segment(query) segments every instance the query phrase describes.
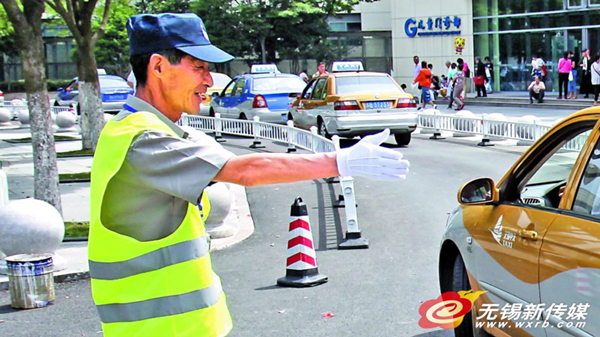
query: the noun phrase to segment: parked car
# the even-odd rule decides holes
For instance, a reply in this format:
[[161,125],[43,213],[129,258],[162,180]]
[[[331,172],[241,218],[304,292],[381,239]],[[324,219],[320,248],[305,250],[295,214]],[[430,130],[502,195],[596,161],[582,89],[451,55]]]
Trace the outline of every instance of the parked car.
[[398,145],[409,145],[411,138],[411,133],[417,128],[417,103],[412,95],[403,91],[393,78],[386,73],[362,71],[363,67],[359,62],[334,62],[332,73],[323,74],[309,82],[290,108],[288,119],[292,119],[298,127],[307,129],[313,126],[317,126],[319,134],[328,138],[335,134],[344,137],[361,136],[378,132],[389,127]]
[[231,79],[228,75],[220,73],[214,72],[210,72],[213,80],[213,86],[208,89],[200,106],[200,115],[204,115],[208,116],[210,113],[210,104],[212,100],[212,95],[215,93],[219,93],[226,87],[228,83],[230,83]]
[[[118,113],[123,107],[128,95],[134,93],[134,90],[127,84],[126,80],[119,76],[115,75],[104,75],[99,71],[99,81],[103,108],[105,113]],[[58,88],[54,106],[70,106],[79,101],[78,81],[77,76],[66,88]]]
[[275,123],[286,123],[289,106],[294,99],[302,90],[306,84],[299,76],[287,73],[280,73],[274,65],[253,65],[250,74],[236,76],[232,80],[219,95],[215,94],[210,105],[210,113],[212,117],[216,113],[220,113],[222,117],[245,119],[251,119],[255,116],[259,117],[261,121]]
[[[572,115],[557,124],[528,149],[497,184],[490,178],[479,178],[465,184],[458,192],[459,205],[449,216],[441,244],[439,259],[439,276],[441,292],[484,291],[454,331],[457,337],[482,336],[487,332],[495,336],[600,336],[600,293],[600,108],[589,108]],[[514,313],[508,316],[500,315],[501,311]],[[533,308],[540,313],[531,315]],[[485,311],[496,310],[490,314]]]

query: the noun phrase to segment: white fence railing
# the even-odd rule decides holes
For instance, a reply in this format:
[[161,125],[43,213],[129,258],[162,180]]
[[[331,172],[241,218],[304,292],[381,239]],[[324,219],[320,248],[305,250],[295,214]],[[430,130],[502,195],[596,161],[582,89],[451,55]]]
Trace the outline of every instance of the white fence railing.
[[216,137],[220,138],[222,134],[253,137],[256,142],[262,139],[286,143],[288,144],[288,151],[292,151],[297,148],[304,149],[316,153],[335,151],[335,147],[332,141],[317,134],[317,130],[313,127],[310,132],[305,130],[298,129],[293,126],[293,122],[289,121],[287,125],[280,125],[261,122],[258,119],[254,120],[239,120],[216,117],[209,117],[184,114],[179,122],[180,125],[192,127],[196,129],[208,132],[214,132]]

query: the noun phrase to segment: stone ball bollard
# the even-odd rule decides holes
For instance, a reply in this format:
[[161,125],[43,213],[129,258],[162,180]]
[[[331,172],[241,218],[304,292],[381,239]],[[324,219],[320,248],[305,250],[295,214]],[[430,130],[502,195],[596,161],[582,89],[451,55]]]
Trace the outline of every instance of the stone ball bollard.
[[9,110],[5,108],[0,108],[0,126],[11,125],[10,122],[11,118],[11,114]]
[[22,126],[23,127],[29,127],[30,125],[30,120],[29,111],[26,109],[19,109],[18,112],[18,119]]
[[211,207],[210,213],[206,221],[206,230],[211,236],[211,238],[221,238],[233,236],[237,233],[238,229],[236,225],[236,221],[227,221],[227,217],[231,214],[231,208],[233,201],[233,196],[228,186],[224,183],[215,183],[204,190],[209,199]]
[[60,111],[56,116],[56,125],[58,126],[58,130],[56,131],[72,131],[74,126],[76,122],[76,117],[72,112],[68,111]]
[[51,205],[43,201],[34,199],[23,199],[9,202],[6,206],[0,208],[0,251],[4,254],[8,256],[19,254],[36,254],[49,253],[54,254],[61,243],[64,236],[64,223],[61,214]]

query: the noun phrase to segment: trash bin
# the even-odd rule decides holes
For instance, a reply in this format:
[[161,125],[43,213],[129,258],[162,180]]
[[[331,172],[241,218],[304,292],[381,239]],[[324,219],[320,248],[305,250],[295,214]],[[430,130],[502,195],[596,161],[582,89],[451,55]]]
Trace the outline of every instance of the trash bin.
[[53,263],[51,254],[20,254],[10,256],[5,258],[7,266],[7,272],[9,279],[9,289],[11,300],[11,307],[19,309],[27,309],[43,307],[53,303],[55,298],[54,282],[53,275]]

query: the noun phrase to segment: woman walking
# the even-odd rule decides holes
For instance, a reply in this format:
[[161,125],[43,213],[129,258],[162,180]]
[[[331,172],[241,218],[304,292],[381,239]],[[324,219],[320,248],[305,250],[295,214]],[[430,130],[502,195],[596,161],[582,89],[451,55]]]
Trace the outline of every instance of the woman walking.
[[576,62],[575,60],[571,60],[571,70],[569,75],[568,90],[569,91],[568,95],[565,99],[577,99],[577,87],[576,89],[577,81],[577,67]]
[[479,57],[475,57],[475,76],[473,79],[477,92],[477,97],[487,97],[487,93],[486,90],[485,85],[488,80],[486,73],[486,68]]
[[461,95],[464,89],[464,82],[465,76],[463,63],[458,65],[458,70],[454,78],[453,85],[453,100],[457,105],[456,111],[463,109],[465,104],[461,99]]
[[591,81],[594,91],[594,106],[598,106],[598,99],[600,91],[600,55],[599,57],[598,55],[594,57],[594,60],[591,66]]
[[567,88],[569,80],[569,74],[571,70],[571,62],[568,57],[568,52],[564,52],[563,57],[559,60],[558,65],[558,82],[559,82],[558,86],[559,94],[557,99],[563,99],[563,91],[566,99],[567,93]]

